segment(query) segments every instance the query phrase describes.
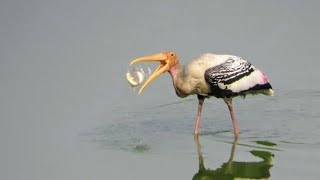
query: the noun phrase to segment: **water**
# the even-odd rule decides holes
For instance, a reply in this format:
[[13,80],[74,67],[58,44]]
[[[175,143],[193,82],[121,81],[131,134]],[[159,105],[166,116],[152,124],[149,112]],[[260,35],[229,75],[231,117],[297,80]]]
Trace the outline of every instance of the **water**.
[[[204,172],[198,169],[198,165],[197,144],[193,140],[193,129],[197,100],[193,98],[153,107],[142,111],[129,112],[125,111],[122,116],[112,122],[98,128],[90,130],[82,134],[84,141],[94,144],[97,148],[113,150],[131,154],[141,160],[136,163],[141,164],[141,173],[151,171],[155,179],[167,178],[186,179],[198,179],[202,172],[205,176],[220,177],[244,177],[281,179],[287,177],[295,179],[306,178],[311,179],[317,175],[317,164],[320,159],[317,155],[320,145],[317,118],[320,114],[309,108],[319,104],[319,99],[313,98],[320,92],[300,90],[288,93],[279,92],[273,97],[249,97],[245,100],[235,99],[235,105],[237,112],[241,133],[237,143],[233,142],[233,132],[227,109],[222,100],[210,99],[205,105],[202,122],[201,133],[199,139],[202,149],[201,156],[204,162]],[[149,158],[154,159],[153,165],[166,165],[165,171],[153,172],[148,164],[144,164],[144,160]],[[221,170],[232,165],[232,170]],[[302,94],[309,94],[308,98],[299,96]],[[230,164],[231,152],[233,152],[233,160]],[[212,114],[211,109],[215,109],[218,113]],[[284,107],[284,103],[291,106]],[[300,164],[307,161],[307,165]],[[260,167],[264,169],[257,172]]]
[[[225,178],[316,179],[320,174],[318,170],[320,145],[319,116],[320,94],[318,60],[320,27],[318,21],[319,13],[317,3],[281,2],[208,2],[195,3],[191,1],[175,2],[157,2],[143,1],[131,3],[92,1],[88,2],[54,1],[33,2],[3,1],[0,7],[1,36],[0,52],[0,179],[178,179]],[[178,98],[175,94],[169,74],[165,74],[150,84],[140,96],[132,90],[125,78],[129,62],[135,58],[166,50],[176,50],[182,64],[203,53],[228,53],[241,56],[265,72],[274,88],[275,96],[249,96],[245,99],[239,98],[234,99],[234,107],[241,134],[235,141],[227,107],[221,99],[211,98],[205,101],[198,140],[193,135],[197,104],[197,97]]]

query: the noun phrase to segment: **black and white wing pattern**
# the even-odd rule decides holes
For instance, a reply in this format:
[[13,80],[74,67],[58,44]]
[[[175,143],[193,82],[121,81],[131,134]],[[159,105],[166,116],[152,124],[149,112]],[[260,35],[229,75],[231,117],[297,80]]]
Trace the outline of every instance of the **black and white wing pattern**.
[[208,69],[205,72],[205,81],[209,84],[211,91],[211,95],[218,97],[233,97],[233,96],[250,94],[261,93],[268,95],[272,95],[273,91],[271,86],[266,76],[261,71],[256,68],[249,62],[239,57],[235,56],[230,56],[225,62],[221,64]]

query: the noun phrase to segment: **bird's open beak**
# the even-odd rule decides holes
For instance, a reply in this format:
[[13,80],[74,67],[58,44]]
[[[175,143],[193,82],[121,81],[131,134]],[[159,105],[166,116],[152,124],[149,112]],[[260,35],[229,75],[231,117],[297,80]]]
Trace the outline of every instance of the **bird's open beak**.
[[169,69],[168,58],[166,54],[164,53],[158,53],[160,54],[150,55],[152,56],[147,56],[135,59],[132,61],[131,61],[130,65],[131,65],[138,62],[146,62],[159,61],[160,63],[159,67],[153,72],[153,73],[146,81],[142,86],[139,92],[139,94],[143,91],[148,84],[159,76],[163,73]]

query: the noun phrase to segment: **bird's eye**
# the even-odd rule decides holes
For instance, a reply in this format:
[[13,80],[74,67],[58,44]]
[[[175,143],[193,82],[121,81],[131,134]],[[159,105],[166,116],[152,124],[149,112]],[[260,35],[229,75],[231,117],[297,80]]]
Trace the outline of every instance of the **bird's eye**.
[[171,53],[171,57],[175,56],[174,55],[174,53]]

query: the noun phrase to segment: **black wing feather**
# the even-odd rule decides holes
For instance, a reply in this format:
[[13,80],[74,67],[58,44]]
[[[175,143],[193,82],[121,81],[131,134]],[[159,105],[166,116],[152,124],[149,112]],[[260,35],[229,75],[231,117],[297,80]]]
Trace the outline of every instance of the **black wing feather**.
[[[217,97],[229,97],[239,95],[240,92],[234,92],[230,89],[227,89],[227,85],[229,85],[233,83],[246,76],[248,76],[253,72],[255,71],[255,67],[252,64],[245,60],[239,57],[230,57],[227,61],[217,66],[210,68],[205,71],[205,78],[206,82],[210,85],[211,90],[211,94],[209,95],[213,95]],[[221,89],[218,84],[222,84],[225,89]]]

